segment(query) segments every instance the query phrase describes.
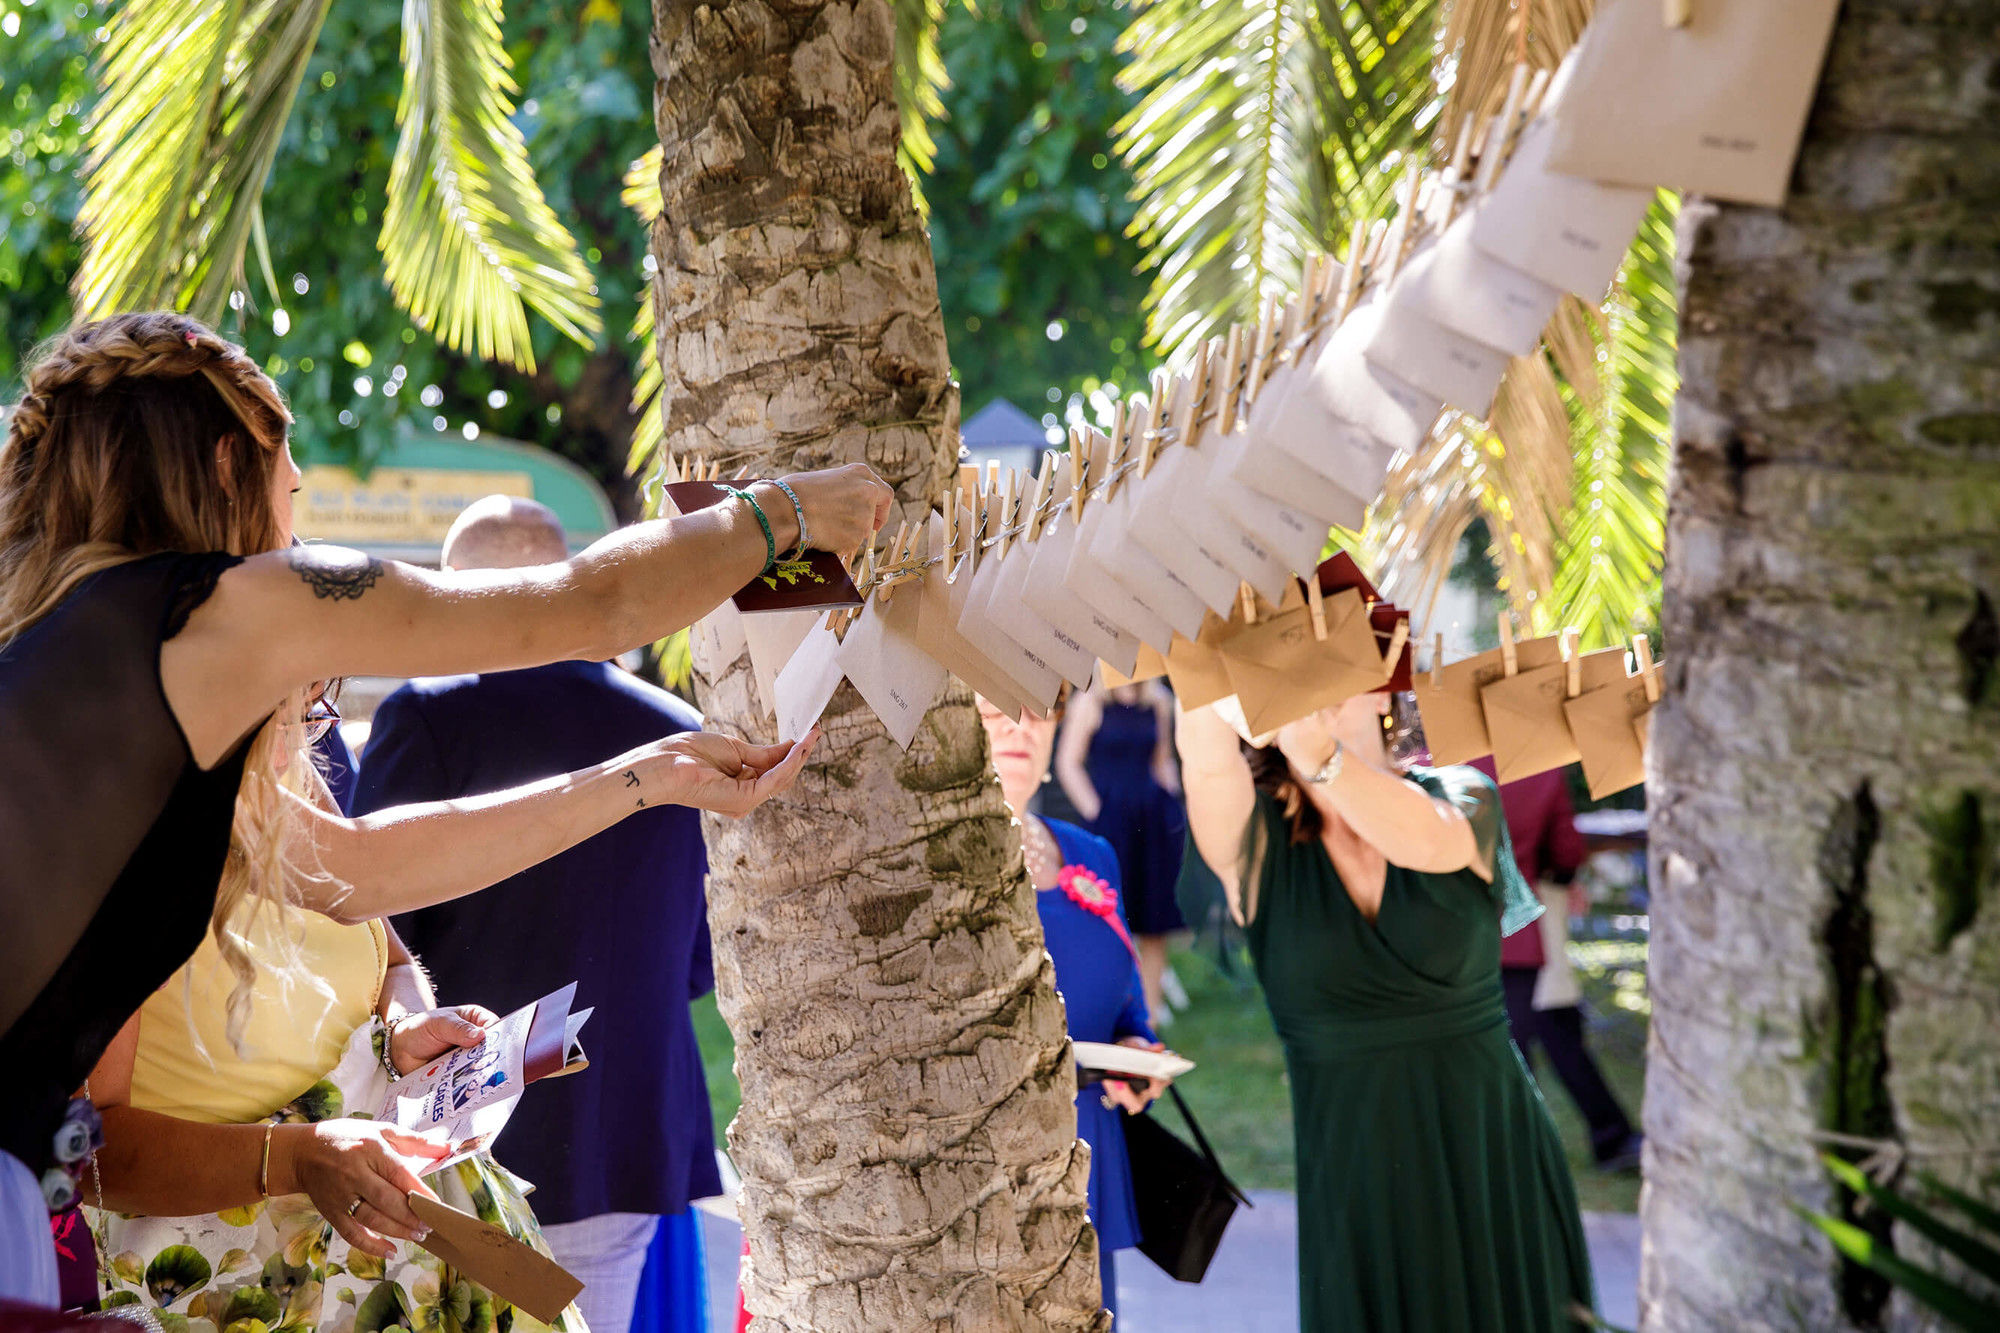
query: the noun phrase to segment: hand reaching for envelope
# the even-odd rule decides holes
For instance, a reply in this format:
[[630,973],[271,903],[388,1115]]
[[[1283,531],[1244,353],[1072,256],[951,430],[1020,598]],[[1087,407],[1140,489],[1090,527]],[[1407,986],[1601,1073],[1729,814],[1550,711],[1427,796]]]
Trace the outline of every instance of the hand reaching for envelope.
[[1379,767],[1382,761],[1382,717],[1388,708],[1389,695],[1371,693],[1352,696],[1338,705],[1316,711],[1279,729],[1277,743],[1296,772],[1307,778],[1319,771],[1333,755],[1337,742],[1345,748],[1349,758]]

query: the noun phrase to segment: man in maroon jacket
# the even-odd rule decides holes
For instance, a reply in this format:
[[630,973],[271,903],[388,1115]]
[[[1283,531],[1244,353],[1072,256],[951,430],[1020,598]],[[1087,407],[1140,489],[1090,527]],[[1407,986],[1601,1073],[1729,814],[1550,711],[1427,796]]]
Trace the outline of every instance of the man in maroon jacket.
[[[1566,937],[1567,903],[1545,894],[1548,915],[1537,928],[1523,929],[1502,940],[1503,993],[1513,1038],[1529,1060],[1538,1043],[1588,1124],[1594,1156],[1601,1170],[1627,1170],[1638,1164],[1643,1138],[1633,1128],[1585,1046],[1578,994],[1561,951]],[[1573,808],[1564,771],[1556,770],[1499,786],[1520,873],[1541,894],[1546,884],[1569,886],[1585,857],[1584,840],[1573,823]],[[1483,757],[1472,764],[1493,777],[1493,760]]]

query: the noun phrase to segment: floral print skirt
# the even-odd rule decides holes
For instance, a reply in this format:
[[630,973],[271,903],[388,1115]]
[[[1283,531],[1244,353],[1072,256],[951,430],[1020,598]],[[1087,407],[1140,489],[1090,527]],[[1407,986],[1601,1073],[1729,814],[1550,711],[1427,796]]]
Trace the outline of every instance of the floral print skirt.
[[[539,1333],[547,1327],[412,1243],[399,1241],[389,1259],[354,1251],[302,1194],[274,1198],[205,1216],[165,1218],[84,1210],[100,1243],[104,1307],[141,1305],[156,1311],[167,1333],[376,1333],[397,1328],[423,1333]],[[364,1117],[383,1102],[389,1084],[379,1056],[384,1034],[378,1019],[357,1029],[336,1069],[271,1120],[276,1123],[313,1123],[346,1115]],[[527,1187],[484,1153],[425,1178],[442,1200],[506,1230],[545,1255],[549,1254],[526,1198]],[[575,1305],[569,1306],[552,1327],[562,1333],[589,1333]]]

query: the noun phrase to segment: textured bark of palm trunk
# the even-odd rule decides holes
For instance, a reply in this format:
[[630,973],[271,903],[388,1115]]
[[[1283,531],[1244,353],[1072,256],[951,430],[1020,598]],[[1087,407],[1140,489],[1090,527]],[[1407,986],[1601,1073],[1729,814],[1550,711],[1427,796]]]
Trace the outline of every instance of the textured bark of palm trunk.
[[[1989,1196],[2000,1153],[2000,906],[1991,901],[2000,803],[2000,106],[2000,4],[1850,0],[1844,4],[1789,200],[1780,211],[1691,201],[1682,215],[1681,387],[1669,515],[1665,607],[1670,693],[1652,729],[1653,941],[1641,1326],[1651,1332],[1932,1328],[1931,1318],[1863,1270],[1845,1265],[1791,1206],[1841,1213],[1890,1235],[1834,1188],[1816,1158],[1828,1134],[1896,1143],[1919,1165]],[[1934,1259],[1906,1228],[1894,1229],[1897,1250]]]
[[[894,1330],[1103,1330],[1094,1235],[1084,1218],[1088,1152],[1075,1138],[1074,1074],[1033,896],[970,697],[954,684],[905,756],[846,684],[828,709],[826,740],[796,789],[742,822],[706,821],[718,1001],[735,1039],[744,1103],[729,1132],[751,1250],[745,1288],[758,1333],[887,1333]],[[652,236],[668,448],[760,474],[865,459],[897,488],[905,518],[918,519],[956,471],[956,414],[930,248],[895,160],[899,123],[890,80],[895,18],[884,0],[654,2],[664,213]],[[746,663],[697,660],[701,701],[714,726],[770,740],[775,727]]]

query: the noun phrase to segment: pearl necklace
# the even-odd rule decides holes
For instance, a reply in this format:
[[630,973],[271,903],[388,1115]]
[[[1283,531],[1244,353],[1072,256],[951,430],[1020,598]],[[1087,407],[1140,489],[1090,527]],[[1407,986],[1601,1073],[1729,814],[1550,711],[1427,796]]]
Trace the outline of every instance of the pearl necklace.
[[1037,888],[1054,886],[1058,880],[1061,868],[1060,851],[1053,836],[1039,819],[1029,816],[1023,819],[1023,841],[1024,861],[1031,880]]

